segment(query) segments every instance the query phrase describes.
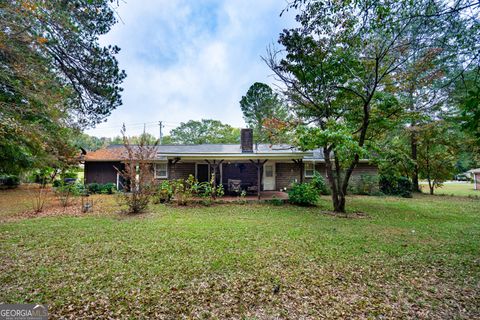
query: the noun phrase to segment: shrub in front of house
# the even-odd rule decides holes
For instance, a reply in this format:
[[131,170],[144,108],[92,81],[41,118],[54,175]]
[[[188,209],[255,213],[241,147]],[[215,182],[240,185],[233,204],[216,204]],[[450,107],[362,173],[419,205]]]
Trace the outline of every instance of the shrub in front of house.
[[178,205],[187,205],[192,199],[193,195],[195,191],[196,181],[195,177],[193,175],[189,175],[189,177],[185,180],[179,179],[171,181],[173,190],[173,198]]
[[403,197],[408,198],[412,198],[412,185],[411,181],[407,177],[391,175],[381,175],[379,181],[380,187],[380,191],[387,195],[394,195]]
[[378,175],[370,174],[361,174],[352,185],[353,193],[352,191],[353,194],[364,195],[378,195],[379,189],[379,180]]
[[115,192],[116,188],[115,184],[113,183],[105,183],[107,184],[100,185],[100,193],[103,194],[113,194]]
[[100,184],[96,183],[91,183],[86,185],[86,188],[89,193],[94,194],[100,193]]
[[169,180],[165,180],[158,184],[157,186],[153,196],[153,203],[157,204],[170,202],[174,194],[173,185]]
[[87,191],[91,194],[112,194],[116,191],[116,187],[114,183],[98,184],[100,183],[91,183],[86,185],[86,187]]
[[315,170],[314,175],[309,182],[320,194],[324,195],[328,195],[332,193],[331,192],[324,178],[321,174],[316,171]]
[[215,198],[219,197],[223,197],[225,192],[222,184],[216,184],[214,175],[212,174],[210,181],[200,182],[196,181],[193,186],[192,188],[194,189],[195,194],[205,199],[209,198],[212,200]]
[[312,206],[316,205],[319,199],[319,193],[312,183],[295,183],[288,192],[289,198],[290,203],[302,206]]
[[0,187],[5,188],[15,188],[19,185],[20,181],[17,175],[0,175]]

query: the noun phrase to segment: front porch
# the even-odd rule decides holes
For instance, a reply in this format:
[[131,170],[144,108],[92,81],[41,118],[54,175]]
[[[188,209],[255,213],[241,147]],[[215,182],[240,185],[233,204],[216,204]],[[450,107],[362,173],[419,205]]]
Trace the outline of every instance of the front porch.
[[288,188],[293,183],[303,181],[303,162],[298,159],[284,159],[280,160],[264,159],[231,159],[227,160],[219,159],[205,159],[193,161],[189,159],[178,159],[175,161],[170,160],[170,177],[176,179],[186,179],[190,173],[200,182],[210,181],[214,175],[215,185],[222,185],[225,191],[225,199],[238,200],[239,194],[246,193],[245,199],[269,200],[270,199],[288,199],[287,193],[278,191]]

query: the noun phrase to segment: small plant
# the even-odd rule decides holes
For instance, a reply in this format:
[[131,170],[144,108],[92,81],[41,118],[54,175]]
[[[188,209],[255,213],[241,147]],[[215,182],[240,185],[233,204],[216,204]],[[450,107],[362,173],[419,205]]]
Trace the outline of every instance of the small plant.
[[155,192],[153,196],[153,203],[157,204],[170,202],[172,198],[174,193],[173,191],[174,184],[167,180],[165,180],[158,184]]
[[216,185],[215,179],[215,175],[213,173],[210,180],[210,181],[203,182],[199,183],[197,181],[194,185],[193,189],[194,189],[196,194],[205,199],[208,198],[212,201],[216,199],[218,197],[223,197],[224,195],[224,189],[222,184]]
[[191,200],[195,191],[198,190],[198,183],[193,175],[189,175],[189,177],[185,180],[180,179],[172,181],[173,185],[173,191],[174,199],[178,205],[187,205]]
[[298,183],[293,185],[293,187],[288,191],[289,199],[290,203],[299,205],[304,206],[312,206],[316,205],[319,199],[319,195],[318,191],[312,184],[308,183]]
[[243,190],[239,193],[238,200],[237,202],[241,204],[246,204],[247,202],[246,198],[247,194],[248,193],[244,190]]
[[46,200],[48,196],[48,191],[44,184],[41,184],[38,188],[34,190],[32,200],[32,206],[33,210],[35,213],[39,213],[43,211]]
[[225,193],[224,188],[222,184],[218,184],[220,185],[216,186],[215,193],[216,193],[216,197],[223,197]]
[[70,199],[72,195],[72,189],[70,185],[62,185],[55,188],[55,193],[60,203],[63,208],[67,207],[70,203]]

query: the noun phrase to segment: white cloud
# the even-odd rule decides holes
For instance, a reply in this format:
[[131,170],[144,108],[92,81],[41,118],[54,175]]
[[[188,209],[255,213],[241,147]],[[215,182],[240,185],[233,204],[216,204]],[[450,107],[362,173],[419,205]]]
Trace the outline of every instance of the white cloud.
[[204,1],[200,3],[191,1],[131,1],[122,4],[118,11],[124,23],[117,24],[110,33],[101,40],[107,43],[118,44],[122,49],[119,57],[120,67],[126,70],[127,78],[124,84],[123,105],[114,111],[107,122],[87,132],[94,135],[103,136],[118,135],[122,121],[126,123],[129,134],[137,134],[143,130],[141,123],[147,123],[147,131],[157,135],[158,129],[154,122],[162,120],[167,124],[166,130],[172,129],[176,124],[193,119],[214,118],[238,127],[244,125],[238,101],[254,81],[272,83],[271,72],[260,58],[265,52],[266,47],[277,39],[280,31],[293,23],[291,16],[279,18],[279,13],[286,4],[277,0],[263,1],[237,1],[218,2]]

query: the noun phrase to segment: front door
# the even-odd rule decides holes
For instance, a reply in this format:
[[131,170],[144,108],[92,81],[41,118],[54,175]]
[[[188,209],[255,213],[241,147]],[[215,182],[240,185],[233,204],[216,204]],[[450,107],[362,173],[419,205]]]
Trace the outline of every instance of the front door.
[[263,171],[263,190],[268,191],[275,190],[275,163],[268,162],[264,164]]
[[209,173],[209,165],[207,164],[201,164],[199,163],[197,164],[196,177],[199,182],[206,182],[210,180]]

